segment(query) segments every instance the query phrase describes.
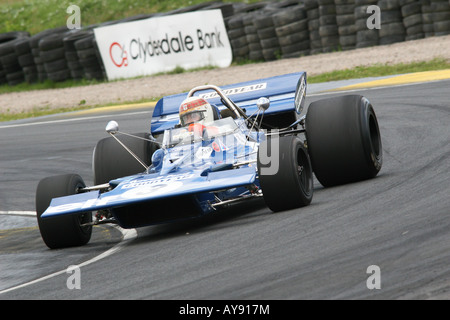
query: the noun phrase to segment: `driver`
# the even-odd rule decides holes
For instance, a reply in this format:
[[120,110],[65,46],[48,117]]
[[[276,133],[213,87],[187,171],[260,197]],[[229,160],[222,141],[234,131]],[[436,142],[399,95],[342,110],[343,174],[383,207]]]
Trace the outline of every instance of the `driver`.
[[179,113],[180,123],[182,127],[187,127],[189,131],[202,136],[205,130],[207,130],[208,134],[213,134],[217,132],[217,128],[209,126],[207,128],[204,124],[212,124],[215,119],[214,114],[214,107],[209,104],[205,99],[198,97],[191,96],[193,97],[189,97],[182,102],[179,109]]

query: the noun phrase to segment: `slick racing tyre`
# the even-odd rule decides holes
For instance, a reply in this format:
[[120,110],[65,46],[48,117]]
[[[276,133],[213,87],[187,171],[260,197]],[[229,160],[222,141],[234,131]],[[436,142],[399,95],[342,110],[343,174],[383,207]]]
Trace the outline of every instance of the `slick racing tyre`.
[[376,115],[370,102],[365,97],[357,95],[349,95],[340,97],[320,100],[310,104],[306,116],[306,134],[308,149],[314,173],[321,184],[325,187],[333,186],[372,178],[377,175],[382,165],[382,144]]
[[[95,185],[106,183],[114,179],[140,173],[144,171],[143,166],[112,137],[108,137],[99,141],[96,146],[93,153],[93,161],[94,183]],[[151,158],[154,152],[157,148],[157,144],[133,137],[120,135],[118,139],[123,143],[141,159],[148,167],[151,163]],[[136,136],[148,139],[149,137],[149,133],[137,133]]]
[[[302,140],[295,136],[285,136],[279,138],[279,151],[278,153],[275,146],[271,146],[271,154],[269,158],[267,157],[266,148],[260,148],[258,152],[258,157],[257,161],[260,185],[266,205],[274,212],[297,208],[309,205],[311,202],[313,194],[313,179],[312,168],[308,154],[303,144]],[[270,139],[273,145],[275,139]],[[268,164],[267,158],[271,160]]]
[[92,226],[81,226],[84,224],[92,222],[92,216],[91,212],[76,214],[64,215],[46,218],[41,218],[41,216],[48,207],[53,198],[61,197],[76,194],[79,188],[85,187],[85,183],[79,175],[73,174],[60,175],[44,178],[39,182],[36,193],[36,209],[38,224],[42,238],[47,246],[52,249],[84,245],[88,243],[91,237],[92,231]]

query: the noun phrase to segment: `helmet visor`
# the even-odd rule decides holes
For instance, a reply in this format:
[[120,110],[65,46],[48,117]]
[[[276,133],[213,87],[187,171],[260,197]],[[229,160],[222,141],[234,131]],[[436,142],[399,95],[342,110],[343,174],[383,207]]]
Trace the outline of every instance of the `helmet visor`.
[[193,111],[185,114],[180,117],[181,122],[183,126],[185,126],[190,124],[199,122],[204,119],[204,111]]

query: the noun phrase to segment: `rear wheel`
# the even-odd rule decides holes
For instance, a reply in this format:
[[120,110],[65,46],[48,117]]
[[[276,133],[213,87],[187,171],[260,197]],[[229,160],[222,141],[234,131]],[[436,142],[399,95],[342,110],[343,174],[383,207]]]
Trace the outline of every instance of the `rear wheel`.
[[41,235],[46,245],[52,249],[67,247],[84,245],[89,242],[92,232],[92,226],[81,226],[92,221],[92,216],[91,212],[79,214],[65,215],[42,219],[41,216],[49,206],[52,199],[55,198],[76,194],[79,188],[85,187],[85,183],[79,175],[73,174],[60,175],[44,178],[39,182],[36,193],[36,210],[38,223]]
[[357,95],[349,95],[340,97],[320,100],[310,104],[306,117],[306,134],[309,153],[314,173],[321,184],[326,187],[363,180],[375,177],[381,169],[382,163],[382,144],[376,115],[370,102],[365,97]]
[[264,155],[260,152],[265,152],[266,148],[260,148],[258,154],[258,168],[260,185],[263,192],[265,202],[270,209],[274,212],[302,207],[310,204],[313,196],[313,185],[312,168],[308,154],[301,140],[295,136],[279,137],[279,153],[272,147],[270,167],[264,164]]
[[[129,153],[112,137],[108,137],[99,141],[94,149],[93,158],[94,184],[102,184],[118,178],[140,173],[144,171],[143,166]],[[155,150],[158,148],[156,143],[151,142],[128,136],[121,136],[117,138],[137,155],[143,162],[149,166],[151,163],[151,158]],[[147,133],[137,133],[136,136],[147,139],[151,136]]]

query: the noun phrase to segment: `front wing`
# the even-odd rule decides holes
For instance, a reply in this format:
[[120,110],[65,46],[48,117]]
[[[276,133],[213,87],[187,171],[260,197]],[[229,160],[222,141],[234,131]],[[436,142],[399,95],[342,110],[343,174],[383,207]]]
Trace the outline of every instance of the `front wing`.
[[62,215],[80,213],[120,207],[153,200],[186,195],[203,193],[249,185],[255,182],[256,178],[256,168],[250,166],[236,169],[213,172],[201,175],[201,171],[194,171],[163,176],[156,174],[146,174],[133,176],[129,179],[123,181],[115,188],[112,191],[101,193],[97,190],[53,199],[47,209],[40,217],[45,218]]

